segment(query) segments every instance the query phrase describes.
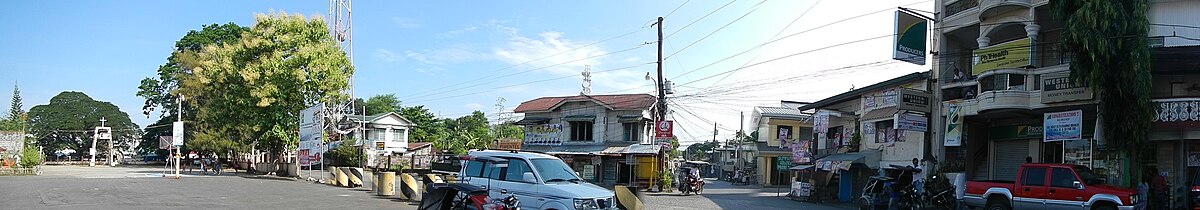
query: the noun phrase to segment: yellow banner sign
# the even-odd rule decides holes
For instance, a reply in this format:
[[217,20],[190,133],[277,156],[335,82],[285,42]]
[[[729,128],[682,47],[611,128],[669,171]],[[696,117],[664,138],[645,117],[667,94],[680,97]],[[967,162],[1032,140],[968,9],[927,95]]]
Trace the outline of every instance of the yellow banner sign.
[[973,66],[972,71],[973,75],[978,75],[984,72],[992,70],[1008,68],[1019,68],[1032,65],[1032,53],[1031,40],[1028,38],[1024,38],[990,46],[980,49],[974,51],[973,56]]

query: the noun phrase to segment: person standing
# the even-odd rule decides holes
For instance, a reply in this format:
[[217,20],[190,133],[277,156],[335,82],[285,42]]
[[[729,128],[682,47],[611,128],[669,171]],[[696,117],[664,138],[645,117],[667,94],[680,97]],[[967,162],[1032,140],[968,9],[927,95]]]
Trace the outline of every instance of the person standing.
[[1150,209],[1166,209],[1167,204],[1169,200],[1167,193],[1168,188],[1166,180],[1162,175],[1157,174],[1158,170],[1156,167],[1151,167],[1149,176],[1151,177],[1150,184],[1151,202]]

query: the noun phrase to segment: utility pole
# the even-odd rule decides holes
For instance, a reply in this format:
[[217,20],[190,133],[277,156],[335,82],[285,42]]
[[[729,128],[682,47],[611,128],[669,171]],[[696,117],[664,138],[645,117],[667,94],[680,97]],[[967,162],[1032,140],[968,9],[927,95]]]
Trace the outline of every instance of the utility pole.
[[739,112],[739,130],[737,134],[735,135],[736,145],[734,157],[735,157],[735,161],[739,161],[740,162],[735,162],[735,167],[737,163],[745,162],[741,160],[744,157],[741,157],[741,150],[744,133],[744,112]]
[[[175,150],[175,164],[174,168],[175,174],[175,178],[177,179],[181,177],[180,173],[181,155],[181,146],[176,146],[173,141],[172,146]],[[177,98],[177,122],[182,123],[182,107],[183,95],[180,94]],[[179,135],[181,140],[184,135],[181,131],[180,133],[175,133],[172,135]]]
[[663,29],[662,25],[664,18],[660,16],[657,20],[656,24],[654,24],[658,26],[658,37],[657,46],[658,50],[657,61],[657,73],[658,79],[657,83],[658,89],[658,120],[661,121],[665,120],[666,111],[667,107],[666,100],[665,84],[663,76],[663,64],[662,62],[663,58],[662,53],[663,55],[662,47],[663,49]]

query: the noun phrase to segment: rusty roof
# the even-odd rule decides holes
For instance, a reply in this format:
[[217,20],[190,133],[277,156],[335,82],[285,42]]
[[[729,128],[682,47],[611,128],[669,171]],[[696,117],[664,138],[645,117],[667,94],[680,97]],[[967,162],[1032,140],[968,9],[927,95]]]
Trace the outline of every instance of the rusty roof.
[[524,102],[514,109],[515,113],[536,112],[549,112],[566,102],[577,101],[592,101],[614,110],[641,110],[650,108],[656,101],[656,97],[648,94],[617,94],[615,95],[585,95],[571,96],[549,97],[542,97]]

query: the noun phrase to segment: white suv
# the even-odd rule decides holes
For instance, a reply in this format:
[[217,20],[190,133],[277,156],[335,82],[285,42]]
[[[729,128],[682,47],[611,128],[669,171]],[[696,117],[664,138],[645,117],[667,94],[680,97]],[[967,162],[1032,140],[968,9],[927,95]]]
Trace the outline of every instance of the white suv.
[[[512,194],[518,198],[522,209],[570,210],[617,209],[613,192],[580,179],[577,173],[559,158],[541,153],[517,151],[486,150],[469,152],[458,178],[465,182],[488,189],[490,198],[502,198]],[[494,167],[491,162],[475,160],[474,157],[488,157],[508,160],[507,166]]]

